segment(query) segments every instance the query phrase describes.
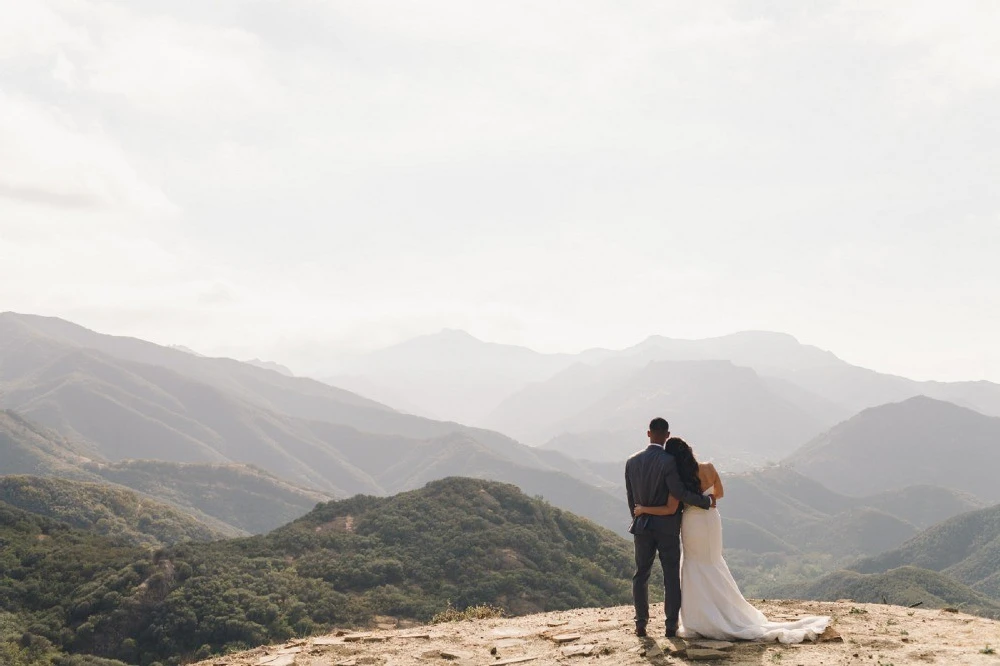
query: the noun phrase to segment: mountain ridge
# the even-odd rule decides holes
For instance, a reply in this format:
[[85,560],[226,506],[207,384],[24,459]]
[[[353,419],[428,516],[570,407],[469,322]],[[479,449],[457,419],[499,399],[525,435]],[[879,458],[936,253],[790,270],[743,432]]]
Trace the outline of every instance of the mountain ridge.
[[[731,468],[737,464],[749,466],[764,459],[778,460],[822,428],[822,422],[771,390],[754,370],[725,361],[652,361],[636,369],[612,367],[609,374],[602,366],[577,366],[536,387],[545,393],[524,394],[524,402],[504,414],[495,413],[492,425],[503,431],[536,421],[529,414],[537,413],[549,422],[536,436],[552,438],[542,447],[596,461],[623,460],[641,444],[650,415],[668,414],[672,431],[682,435],[706,457],[713,458]],[[553,407],[554,401],[565,402],[565,396],[572,397],[562,414]],[[579,445],[572,441],[575,435],[585,436]]]
[[1000,488],[995,484],[992,471],[1000,467],[1000,418],[987,416],[968,408],[925,396],[917,396],[900,402],[867,409],[815,438],[788,457],[784,463],[836,490],[849,495],[869,494],[920,484],[943,486],[960,479],[961,490],[991,502],[1000,501]]
[[[445,403],[430,411],[435,415],[454,418],[478,425],[497,426],[489,418],[502,402],[576,364],[593,365],[607,362],[630,365],[652,361],[687,360],[728,360],[737,365],[751,368],[767,379],[787,382],[808,396],[821,416],[833,424],[862,409],[923,394],[958,403],[984,413],[1000,416],[1000,385],[983,380],[952,382],[918,381],[853,365],[843,360],[830,351],[799,342],[797,338],[787,333],[751,330],[702,339],[684,339],[653,335],[634,345],[621,349],[591,348],[578,353],[541,353],[525,347],[482,341],[463,332],[459,335],[447,332],[418,337],[392,346],[393,362],[390,370],[405,368],[411,360],[405,353],[411,340],[421,341],[420,362],[425,370],[446,367],[460,355],[465,368],[496,363],[496,349],[516,349],[518,356],[535,358],[539,363],[521,372],[513,364],[504,371],[521,373],[516,387],[505,396],[474,399],[475,406],[461,416],[449,413]],[[374,381],[382,387],[387,405],[398,399],[411,403],[419,402],[419,389],[410,382],[400,382],[385,368],[368,374],[363,357],[347,363],[354,374]],[[465,391],[480,374],[455,372],[451,377],[451,383]],[[449,349],[449,343],[456,341],[461,353]],[[383,350],[368,353],[377,356]]]
[[1000,504],[990,507],[952,517],[931,527],[894,549],[859,561],[848,568],[861,574],[879,574],[906,565],[915,566],[945,574],[977,591],[1000,601]]
[[[402,488],[385,482],[386,470],[376,466],[361,470],[350,458],[366,448],[399,451],[420,467],[427,464],[413,454],[418,451],[428,462],[438,461],[432,452],[438,440],[458,431],[477,444],[461,454],[467,465],[472,455],[479,455],[475,468],[463,471],[522,484],[550,496],[565,496],[565,508],[605,507],[593,516],[607,526],[621,522],[611,516],[611,498],[599,487],[606,483],[590,469],[558,453],[538,451],[496,432],[408,415],[312,380],[283,375],[226,359],[203,358],[133,339],[104,336],[57,319],[0,315],[0,375],[0,406],[14,408],[62,433],[87,444],[94,457],[112,462],[129,458],[164,459],[175,462],[255,464],[297,485],[340,496],[357,493],[390,494]],[[570,487],[582,500],[571,502]]]

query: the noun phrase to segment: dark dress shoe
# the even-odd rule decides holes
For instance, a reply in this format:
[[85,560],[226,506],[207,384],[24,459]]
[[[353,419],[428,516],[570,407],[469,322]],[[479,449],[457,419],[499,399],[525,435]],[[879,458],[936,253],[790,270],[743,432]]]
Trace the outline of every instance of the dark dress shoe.
[[637,625],[635,629],[635,635],[638,637],[646,637],[647,635],[646,627],[643,625]]
[[677,630],[675,629],[667,628],[665,632],[665,636],[668,638],[672,638],[676,637],[676,634]]

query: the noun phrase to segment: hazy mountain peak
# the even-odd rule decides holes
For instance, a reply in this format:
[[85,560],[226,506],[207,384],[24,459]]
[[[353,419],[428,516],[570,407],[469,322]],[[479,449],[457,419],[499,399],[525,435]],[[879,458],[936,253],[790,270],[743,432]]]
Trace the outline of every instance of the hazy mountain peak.
[[262,360],[257,358],[254,358],[244,362],[250,365],[260,368],[274,371],[286,376],[293,377],[294,373],[287,367],[281,364],[275,362]]
[[996,445],[1000,440],[1000,418],[987,416],[968,408],[919,394],[904,400],[867,409],[819,436],[793,454],[787,461],[797,470],[839,492],[856,495],[921,484],[948,485],[990,501],[1000,501],[1000,492],[995,485],[994,472],[1000,465],[1000,452]]
[[467,340],[479,342],[484,342],[477,338],[470,333],[462,329],[444,328],[435,335],[439,337],[455,339]]
[[704,342],[714,340],[739,340],[748,342],[794,344],[801,344],[796,337],[790,334],[781,332],[758,330],[746,330],[723,335],[705,338],[674,338],[657,334],[650,335],[636,346],[652,345],[659,343],[682,342]]
[[339,375],[363,377],[370,385],[387,389],[378,395],[397,394],[418,413],[438,415],[442,418],[479,426],[484,417],[507,396],[524,386],[528,382],[546,379],[566,365],[571,357],[554,354],[542,354],[525,347],[483,341],[462,330],[445,329],[437,333],[417,337],[383,349],[371,352],[346,362],[340,370]]
[[183,345],[169,345],[169,348],[187,353],[199,357],[203,357],[204,355],[197,352],[190,348]]
[[[58,339],[74,340],[83,335],[101,335],[85,327],[58,317],[13,312],[9,311],[0,314],[0,318],[16,321],[37,333]],[[109,337],[120,338],[123,336],[104,336]],[[135,338],[123,338],[135,340]]]
[[[462,329],[444,328],[437,332],[416,336],[385,348],[383,349],[391,349],[396,347],[439,342],[440,343],[457,343],[488,344]],[[376,350],[376,353],[381,350]]]
[[515,345],[485,341],[462,329],[445,328],[437,332],[415,337],[394,345],[372,352],[373,356],[385,353],[390,353],[396,350],[406,350],[430,348],[441,348],[452,349],[456,347],[472,350],[516,350],[533,354],[540,354],[526,347]]
[[907,414],[918,420],[927,420],[929,415],[953,415],[961,419],[965,415],[972,419],[986,419],[993,418],[972,409],[947,401],[920,394],[906,399],[869,408],[862,411],[854,418],[840,425],[846,425],[856,420],[871,419],[882,419],[889,415]]
[[967,411],[973,411],[950,402],[934,398],[921,394],[898,402],[897,404],[906,406],[909,408],[924,408],[953,409]]

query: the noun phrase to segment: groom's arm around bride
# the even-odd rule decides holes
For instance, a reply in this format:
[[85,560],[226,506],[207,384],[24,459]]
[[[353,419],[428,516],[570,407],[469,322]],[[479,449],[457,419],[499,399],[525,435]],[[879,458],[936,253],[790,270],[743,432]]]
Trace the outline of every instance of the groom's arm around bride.
[[[644,637],[649,616],[648,581],[654,560],[658,553],[663,569],[665,593],[665,628],[668,636],[673,635],[677,628],[681,597],[679,576],[681,511],[667,516],[653,516],[645,514],[633,518],[628,532],[633,534],[637,572],[633,578],[633,594],[636,613],[635,618],[637,635]],[[714,499],[686,487],[682,481],[674,457],[664,450],[663,446],[669,436],[669,426],[663,418],[655,418],[650,424],[648,433],[649,441],[647,448],[631,456],[625,466],[626,493],[631,516],[636,505],[651,506],[666,506],[672,495],[684,503],[708,509],[713,505]]]

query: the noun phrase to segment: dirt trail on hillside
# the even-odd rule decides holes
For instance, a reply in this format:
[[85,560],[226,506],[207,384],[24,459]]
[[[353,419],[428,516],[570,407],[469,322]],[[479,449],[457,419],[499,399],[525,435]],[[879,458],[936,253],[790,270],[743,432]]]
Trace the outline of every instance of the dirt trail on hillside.
[[[697,644],[679,639],[665,639],[661,633],[642,640],[632,635],[632,609],[628,607],[572,610],[505,619],[478,620],[398,629],[381,628],[370,632],[340,632],[212,659],[200,663],[204,666],[494,666],[566,664],[585,666],[654,665],[701,663],[801,666],[895,666],[935,664],[941,666],[1000,666],[1000,622],[960,613],[872,604],[785,601],[759,602],[754,603],[773,620],[792,620],[808,615],[830,615],[834,617],[832,641],[788,646],[774,643]],[[650,619],[650,628],[662,626],[662,607],[656,607],[661,614]]]

